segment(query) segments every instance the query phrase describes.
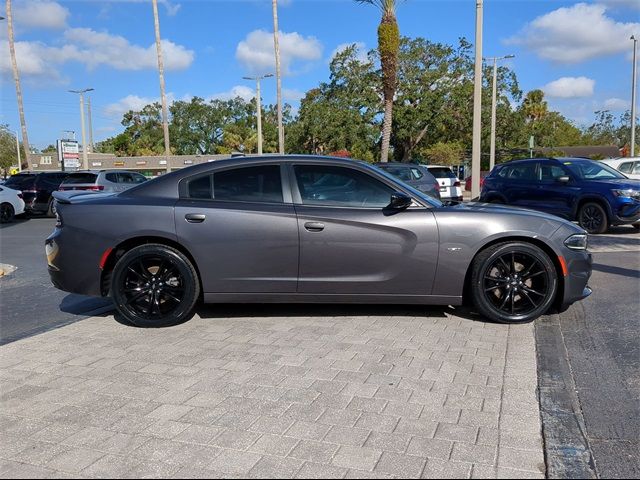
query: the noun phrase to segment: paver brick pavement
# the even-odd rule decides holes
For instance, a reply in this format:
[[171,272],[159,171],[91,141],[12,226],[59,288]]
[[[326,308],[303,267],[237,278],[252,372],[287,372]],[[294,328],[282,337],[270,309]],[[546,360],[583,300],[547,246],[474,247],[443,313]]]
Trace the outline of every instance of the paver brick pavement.
[[199,478],[244,477],[426,478],[433,477],[494,478],[508,475],[539,478],[545,474],[537,397],[535,344],[532,325],[499,325],[421,308],[296,307],[281,316],[266,315],[256,306],[250,316],[207,314],[212,308],[182,325],[161,329],[139,329],[121,324],[112,317],[95,317],[0,347],[0,477],[128,477]]

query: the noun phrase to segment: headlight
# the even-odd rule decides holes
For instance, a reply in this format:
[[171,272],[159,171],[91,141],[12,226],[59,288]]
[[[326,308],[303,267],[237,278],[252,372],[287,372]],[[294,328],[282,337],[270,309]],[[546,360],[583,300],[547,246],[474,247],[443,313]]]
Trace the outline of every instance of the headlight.
[[619,197],[630,198],[634,198],[639,199],[640,197],[640,190],[630,189],[613,189],[612,192],[614,196]]
[[564,242],[565,246],[570,249],[575,250],[586,250],[588,246],[588,234],[574,234],[567,238]]

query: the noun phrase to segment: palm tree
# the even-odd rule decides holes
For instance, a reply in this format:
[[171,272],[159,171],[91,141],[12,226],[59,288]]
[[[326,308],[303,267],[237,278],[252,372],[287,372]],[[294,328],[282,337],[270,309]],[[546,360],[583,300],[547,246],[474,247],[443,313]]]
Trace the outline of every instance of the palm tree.
[[357,2],[371,4],[379,7],[382,13],[382,18],[378,30],[378,50],[380,57],[382,69],[383,96],[384,102],[384,116],[382,133],[381,156],[381,162],[388,162],[388,156],[392,123],[393,103],[397,81],[397,69],[400,40],[400,35],[395,12],[396,0],[356,0]]
[[154,17],[155,37],[160,85],[161,94],[162,116],[163,131],[166,162],[166,171],[171,172],[170,159],[170,143],[168,123],[167,101],[165,91],[164,69],[159,22],[157,0],[152,0],[153,13]]
[[11,0],[6,0],[6,10],[7,18],[8,36],[11,60],[16,92],[22,136],[22,143],[26,156],[24,163],[29,164],[29,160],[30,146],[28,138],[24,113],[22,92],[18,68],[16,58],[14,38],[12,13],[11,4]]
[[523,106],[526,117],[532,122],[542,119],[547,113],[547,103],[544,99],[544,91],[537,89],[528,92],[523,102]]

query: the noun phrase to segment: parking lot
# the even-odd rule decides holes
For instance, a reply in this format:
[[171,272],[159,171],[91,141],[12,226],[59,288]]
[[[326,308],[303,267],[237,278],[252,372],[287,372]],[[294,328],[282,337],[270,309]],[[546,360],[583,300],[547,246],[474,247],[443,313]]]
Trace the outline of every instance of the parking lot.
[[[542,478],[547,471],[542,439],[534,324],[511,326],[489,323],[466,309],[377,306],[224,305],[200,307],[195,318],[183,325],[160,329],[136,329],[115,318],[107,302],[61,293],[49,285],[41,242],[54,225],[51,219],[36,218],[3,227],[0,263],[13,263],[18,269],[3,279],[0,361],[0,471],[3,477],[184,477],[493,478]],[[596,255],[625,255],[626,268],[632,272],[640,234],[622,229],[592,241]],[[595,265],[595,274],[633,286],[620,272]],[[555,318],[568,325],[577,312],[541,319],[550,323]],[[630,313],[637,298],[619,308]],[[590,302],[600,301],[597,290]]]

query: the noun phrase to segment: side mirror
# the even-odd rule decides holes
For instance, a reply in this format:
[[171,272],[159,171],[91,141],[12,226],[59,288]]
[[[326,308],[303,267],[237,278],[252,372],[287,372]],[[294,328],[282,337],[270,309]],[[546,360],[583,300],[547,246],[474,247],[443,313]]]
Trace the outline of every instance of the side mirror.
[[404,209],[409,207],[412,203],[412,198],[404,193],[399,192],[395,192],[391,194],[390,203],[387,208],[398,210]]
[[570,177],[568,176],[559,176],[561,177],[557,177],[557,181],[561,183],[568,183],[570,181]]

